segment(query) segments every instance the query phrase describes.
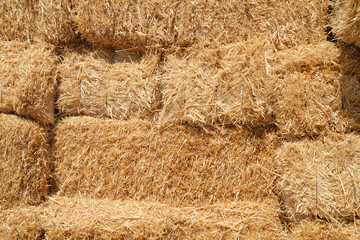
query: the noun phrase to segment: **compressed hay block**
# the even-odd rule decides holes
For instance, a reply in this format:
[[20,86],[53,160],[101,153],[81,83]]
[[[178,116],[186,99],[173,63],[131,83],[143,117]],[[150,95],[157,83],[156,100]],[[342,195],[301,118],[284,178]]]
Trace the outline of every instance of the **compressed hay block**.
[[279,165],[277,170],[280,176],[277,182],[277,187],[290,221],[297,221],[300,219],[313,216],[323,218],[333,222],[340,222],[346,220],[351,220],[359,216],[360,208],[359,201],[360,193],[359,188],[360,180],[359,176],[360,172],[360,137],[356,135],[330,133],[316,140],[310,140],[306,139],[298,142],[292,142],[286,143],[277,150],[277,154],[276,161]]
[[128,59],[120,54],[112,52],[105,54],[100,52],[106,51],[99,47],[98,49],[81,51],[69,51],[64,54],[64,59],[58,67],[60,77],[59,94],[57,102],[57,107],[62,116],[73,115],[86,115],[96,117],[108,117],[118,119],[124,119],[135,117],[151,118],[154,114],[159,101],[156,93],[157,89],[156,70],[159,58],[158,54],[147,54],[141,57],[134,53],[128,55]]
[[339,64],[340,50],[331,42],[321,42],[317,44],[308,44],[276,52],[263,41],[253,41],[209,49],[190,49],[184,56],[173,54],[168,56],[163,68],[160,82],[162,93],[162,103],[163,107],[159,114],[159,122],[184,122],[192,124],[241,124],[253,127],[271,125],[276,125],[279,129],[279,133],[284,137],[301,137],[307,135],[317,135],[328,129],[339,131],[346,131],[348,122],[342,116],[342,110],[340,80],[341,76]]
[[237,238],[244,239],[278,239],[284,236],[277,216],[278,210],[274,202],[233,202],[193,207],[185,207],[179,208],[155,202],[120,201],[100,200],[81,198],[74,198],[56,197],[50,199],[40,206],[22,208],[4,211],[0,211],[0,237],[8,239],[116,239],[233,239]]
[[1,1],[0,6],[0,40],[4,40],[9,41],[13,40],[24,41],[30,41],[35,37],[36,33],[36,18],[38,9],[37,4],[38,6],[37,0],[9,0],[5,1]]
[[339,64],[340,52],[338,48],[333,43],[327,42],[322,42],[317,44],[302,45],[294,48],[278,52],[274,54],[269,54],[267,58],[268,68],[268,73],[274,80],[274,86],[271,90],[273,93],[275,105],[273,107],[273,111],[275,122],[280,134],[284,137],[300,137],[308,135],[315,136],[328,129],[341,132],[345,131],[348,126],[348,122],[343,118],[340,81],[341,76]]
[[[59,195],[68,197],[81,196],[117,199],[149,199],[176,204],[215,202],[223,200],[254,199],[260,199],[272,196],[271,191],[275,177],[270,169],[274,168],[271,151],[276,145],[276,139],[270,132],[263,137],[244,129],[235,130],[231,129],[199,129],[186,126],[157,125],[148,121],[138,120],[131,120],[125,121],[84,117],[70,117],[59,122],[55,129],[55,172],[59,188]],[[266,131],[257,133],[265,135]]]
[[240,41],[246,41],[250,39],[263,38],[267,39],[279,49],[290,47],[310,42],[315,42],[325,39],[324,28],[325,29],[327,1],[317,0],[295,1],[297,0],[286,1],[268,0],[246,1],[229,0],[211,1],[141,0],[131,1],[119,1],[113,0],[109,1],[99,0],[94,1],[82,0],[76,4],[76,15],[74,21],[82,35],[89,40],[118,47],[135,46],[140,48],[151,47],[189,46],[195,43],[211,44],[216,43],[234,43]]
[[37,24],[37,37],[51,43],[56,44],[68,43],[73,42],[79,39],[79,37],[75,30],[72,22],[72,18],[74,1],[72,0],[38,0],[38,12],[36,26]]
[[322,239],[359,239],[360,235],[358,231],[357,227],[360,221],[358,221],[351,223],[339,224],[335,223],[331,223],[321,220],[313,220],[308,219],[300,221],[298,224],[297,222],[292,228],[288,239],[299,239],[303,240]]
[[13,42],[0,42],[0,112],[7,113],[15,113],[19,115],[33,119],[43,124],[54,124],[54,98],[56,87],[56,56],[54,55],[52,47],[46,44],[36,44],[32,45],[27,43]]
[[45,40],[46,41],[55,44],[68,43],[78,39],[78,35],[74,29],[71,18],[72,18],[73,0],[12,0],[10,1],[2,1],[0,4],[0,40],[13,41],[22,41],[37,42]]
[[0,193],[0,208],[6,208],[21,204],[40,204],[48,193],[48,181],[50,178],[48,145],[45,137],[46,131],[34,122],[17,117],[13,115],[0,114],[0,180],[1,184]]
[[183,56],[175,54],[169,55],[163,67],[163,73],[161,77],[162,101],[163,108],[160,113],[159,118],[160,122],[185,122],[193,124],[212,124],[216,123],[227,124],[244,124],[254,126],[261,126],[273,123],[271,104],[273,98],[269,90],[272,86],[266,75],[266,69],[265,52],[267,44],[263,41],[252,41],[254,42],[239,43],[211,49],[205,49],[201,48],[189,49],[189,52]]
[[347,44],[354,44],[360,47],[360,5],[359,1],[355,0],[332,0],[333,12],[330,18],[330,25],[335,36],[337,40],[339,40]]

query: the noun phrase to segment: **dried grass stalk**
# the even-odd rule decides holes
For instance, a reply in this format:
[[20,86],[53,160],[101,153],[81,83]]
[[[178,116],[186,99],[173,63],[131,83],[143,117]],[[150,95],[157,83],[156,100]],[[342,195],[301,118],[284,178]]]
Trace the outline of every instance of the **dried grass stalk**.
[[308,135],[312,136],[317,135],[328,129],[342,132],[346,130],[348,122],[342,116],[342,106],[340,80],[341,77],[339,64],[340,51],[333,43],[327,42],[323,42],[316,44],[303,45],[268,56],[267,61],[269,75],[275,79],[274,86],[271,90],[273,93],[275,104],[273,110],[275,117],[275,123],[279,129],[280,134],[285,137],[300,137]]
[[37,32],[38,38],[43,39],[48,42],[55,44],[59,44],[72,42],[78,40],[79,37],[74,28],[72,21],[73,10],[74,0],[38,0],[38,13],[36,25],[37,25]]
[[154,199],[158,201],[180,204],[208,202],[216,202],[224,200],[259,199],[270,196],[274,177],[269,169],[274,168],[271,152],[276,143],[276,139],[270,134],[264,139],[245,129],[233,130],[198,129],[187,126],[160,126],[147,121],[135,120],[124,121],[86,117],[72,117],[62,120],[56,127],[55,132],[56,136],[55,151],[56,160],[55,167],[59,188],[59,195],[72,197],[80,195],[90,197],[105,197],[115,199]]
[[49,169],[49,159],[48,146],[45,137],[46,131],[35,123],[28,120],[25,120],[13,115],[0,114],[0,180],[1,184],[0,193],[0,208],[7,208],[22,204],[40,204],[48,193],[48,181],[50,176]]
[[265,51],[267,44],[263,41],[252,41],[254,42],[241,43],[210,49],[196,48],[191,50],[184,56],[180,56],[176,54],[169,55],[163,68],[163,73],[161,77],[161,83],[163,107],[159,117],[161,122],[186,122],[194,124],[211,124],[215,123],[230,124],[244,124],[254,126],[266,125],[273,122],[271,104],[272,98],[269,91],[271,83],[267,78],[266,73]]
[[0,40],[11,41],[9,40],[29,41],[35,38],[37,26],[36,25],[36,18],[38,10],[38,0],[7,0],[5,1],[1,1],[0,6]]
[[337,39],[342,41],[347,44],[354,44],[360,47],[360,5],[358,0],[336,0],[331,2],[334,7],[334,10],[331,16],[330,20],[330,25],[334,34]]
[[27,43],[13,42],[0,42],[0,111],[6,113],[13,113],[36,120],[44,124],[52,124],[54,121],[54,108],[53,104],[56,85],[56,71],[55,67],[56,61],[56,56],[54,55],[52,47],[46,44],[36,44],[32,45]]
[[71,51],[66,53],[62,62],[58,67],[61,80],[59,87],[59,97],[57,102],[57,106],[62,116],[71,115],[85,115],[97,117],[108,117],[118,119],[125,119],[133,117],[140,117],[149,118],[155,113],[155,109],[160,99],[157,93],[157,82],[155,78],[155,74],[159,58],[158,54],[147,54],[143,57],[133,58],[137,56],[134,52],[132,59],[130,54],[128,59],[121,55],[110,51],[106,58],[101,55],[102,48],[93,51]]
[[4,211],[0,211],[0,237],[7,239],[91,239],[233,239],[237,238],[244,239],[278,239],[284,235],[276,215],[277,211],[276,206],[273,202],[234,202],[203,206],[178,208],[154,202],[118,201],[58,197],[50,199],[39,207],[29,207]]
[[360,172],[359,162],[360,156],[360,140],[359,136],[350,134],[341,134],[329,133],[329,134],[317,140],[305,140],[298,142],[287,143],[277,150],[277,161],[279,165],[278,171],[280,172],[281,176],[277,184],[282,198],[286,207],[288,216],[291,221],[296,221],[304,217],[315,216],[326,219],[332,222],[337,222],[345,220],[353,220],[355,216],[359,217],[360,208],[359,201],[360,195],[359,188],[360,180],[359,176]]
[[268,0],[248,1],[227,0],[215,1],[140,0],[132,1],[98,0],[94,1],[80,0],[77,6],[77,14],[74,18],[79,30],[84,37],[92,41],[108,44],[118,47],[128,46],[147,47],[187,46],[197,43],[211,44],[216,43],[232,43],[240,41],[246,41],[250,39],[263,38],[267,39],[279,49],[290,47],[310,42],[315,42],[325,39],[324,31],[328,1],[318,0],[308,0],[300,2],[295,0],[287,1]]

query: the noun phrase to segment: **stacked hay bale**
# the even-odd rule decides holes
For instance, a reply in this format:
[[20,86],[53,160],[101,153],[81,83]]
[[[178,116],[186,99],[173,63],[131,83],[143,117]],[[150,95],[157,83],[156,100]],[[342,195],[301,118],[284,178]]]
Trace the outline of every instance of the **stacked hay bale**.
[[314,216],[337,222],[347,220],[353,221],[359,214],[360,207],[358,200],[360,196],[359,189],[360,180],[358,176],[360,172],[359,153],[360,155],[360,139],[359,135],[330,133],[316,141],[307,139],[299,142],[290,142],[285,144],[277,150],[277,162],[279,170],[281,174],[278,184],[280,195],[289,218],[294,222],[307,217]]
[[216,129],[197,129],[187,126],[162,126],[147,121],[135,120],[122,121],[97,119],[88,117],[74,117],[65,119],[58,124],[55,130],[56,135],[55,152],[55,173],[59,182],[59,194],[63,196],[80,196],[119,199],[150,199],[177,205],[218,202],[226,200],[263,199],[271,197],[271,190],[274,177],[270,169],[275,168],[270,151],[277,141],[269,134],[266,140],[245,129],[240,130]]
[[47,132],[36,123],[13,115],[0,114],[0,154],[1,158],[0,165],[0,180],[1,184],[0,193],[0,209],[6,209],[17,205],[30,204],[34,205],[39,204],[43,201],[48,194],[51,181],[51,173],[50,171],[51,165],[49,153],[49,148],[46,137]]
[[227,44],[252,39],[263,38],[267,39],[279,49],[290,47],[309,42],[315,42],[324,39],[323,28],[326,21],[326,15],[327,1],[291,1],[281,2],[273,0],[249,1],[181,1],[164,1],[144,0],[128,2],[118,1],[96,1],[80,0],[77,5],[77,14],[74,18],[75,23],[83,36],[89,40],[119,47],[135,46],[140,48],[153,47],[189,46],[196,43],[211,45],[215,43]]
[[59,92],[57,103],[61,116],[75,115],[86,115],[96,117],[106,117],[118,119],[127,119],[135,117],[141,117],[151,119],[155,112],[160,100],[158,96],[158,85],[155,76],[159,60],[159,55],[155,53],[144,54],[144,56],[137,52],[133,52],[124,58],[121,58],[121,53],[117,53],[110,49],[99,46],[88,50],[78,49],[67,52],[63,56],[63,60],[58,67],[60,79]]
[[35,120],[42,124],[54,124],[54,103],[56,87],[56,58],[53,47],[44,43],[40,44],[31,44],[22,42],[10,41],[1,41],[0,46],[0,112],[9,113],[14,113],[20,116],[27,117]]

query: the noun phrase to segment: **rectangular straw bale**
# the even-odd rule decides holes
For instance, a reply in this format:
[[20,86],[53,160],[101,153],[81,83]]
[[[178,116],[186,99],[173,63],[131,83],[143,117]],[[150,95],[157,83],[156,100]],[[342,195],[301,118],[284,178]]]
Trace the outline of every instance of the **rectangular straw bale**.
[[7,113],[15,113],[19,115],[33,119],[43,124],[52,124],[54,121],[54,98],[56,86],[56,70],[55,65],[57,60],[52,47],[46,44],[31,44],[12,41],[10,42],[4,41],[0,43],[0,112]]
[[0,186],[0,208],[6,208],[21,204],[40,204],[48,193],[48,181],[50,177],[49,166],[49,151],[47,142],[45,137],[46,131],[34,122],[12,115],[0,114]]
[[71,115],[85,115],[97,117],[108,117],[118,119],[125,119],[133,117],[151,117],[154,113],[154,108],[158,105],[157,88],[157,81],[155,78],[159,57],[156,53],[152,54],[146,54],[142,57],[137,53],[129,53],[128,56],[121,56],[125,54],[111,52],[106,59],[97,53],[103,50],[100,48],[94,51],[69,51],[64,54],[64,59],[58,67],[60,76],[59,95],[57,102],[57,106],[62,116]]
[[160,114],[159,118],[161,122],[187,122],[193,124],[212,124],[218,122],[224,124],[244,124],[254,126],[267,125],[273,121],[272,116],[271,102],[273,98],[269,90],[272,86],[266,75],[266,63],[265,58],[266,42],[260,40],[250,42],[234,44],[211,49],[196,48],[191,50],[184,56],[180,56],[176,54],[169,55],[163,67],[163,73],[161,77],[162,100],[163,108]]
[[195,43],[213,44],[218,43],[225,44],[252,39],[261,38],[269,40],[276,48],[281,49],[311,42],[315,42],[326,39],[324,32],[328,2],[323,0],[289,1],[266,0],[248,1],[227,0],[213,1],[140,0],[133,1],[99,0],[94,1],[82,0],[76,5],[77,10],[74,19],[80,33],[87,39],[93,41],[120,47],[128,46],[147,47],[189,46]]
[[310,140],[306,139],[298,142],[290,142],[285,144],[277,150],[277,155],[276,160],[279,165],[278,170],[280,176],[277,185],[278,190],[287,212],[288,218],[292,221],[296,221],[303,218],[315,216],[326,219],[331,222],[340,222],[346,220],[352,220],[359,217],[360,207],[359,203],[360,193],[360,166],[360,139],[359,135],[330,133],[316,140]]
[[58,44],[67,43],[75,41],[79,39],[79,37],[72,22],[73,10],[73,5],[75,4],[73,0],[38,0],[38,14],[36,23],[37,27],[37,37],[46,41],[54,44]]
[[294,224],[289,235],[289,239],[309,240],[318,239],[339,239],[337,240],[346,239],[359,239],[360,235],[358,227],[360,223],[359,219],[356,222],[340,224],[334,223],[330,223],[323,220],[316,220],[306,219]]
[[6,0],[0,2],[0,40],[5,40],[9,41],[13,40],[22,41],[28,41],[33,40],[36,34],[36,28],[37,30],[36,21],[38,9],[38,0]]
[[274,176],[270,170],[274,167],[271,152],[276,143],[276,139],[270,133],[263,138],[245,129],[233,130],[198,129],[187,126],[163,126],[140,120],[131,120],[125,121],[84,117],[70,117],[59,122],[55,129],[56,138],[55,149],[55,171],[58,181],[60,195],[72,197],[81,194],[82,196],[118,199],[151,199],[178,204],[205,202],[216,202],[221,200],[258,199],[271,196],[271,192]]
[[341,41],[347,44],[354,44],[360,47],[360,2],[357,0],[333,0],[332,5],[334,10],[333,11],[330,18],[330,26],[332,27],[332,31],[335,35],[336,39]]
[[279,133],[285,137],[301,137],[307,135],[313,136],[318,135],[323,131],[329,129],[336,131],[344,131],[347,127],[347,122],[342,117],[340,79],[341,78],[339,63],[340,51],[333,43],[327,42],[321,42],[317,44],[300,45],[294,48],[267,55],[268,72],[269,76],[275,79],[272,90],[275,104],[273,110],[275,117],[275,124],[279,129]]
[[109,239],[279,239],[285,235],[282,231],[277,215],[278,211],[276,204],[270,201],[262,202],[254,202],[242,201],[192,207],[176,207],[155,202],[98,200],[85,198],[54,197],[38,207],[26,207],[0,212],[0,237],[7,239]]

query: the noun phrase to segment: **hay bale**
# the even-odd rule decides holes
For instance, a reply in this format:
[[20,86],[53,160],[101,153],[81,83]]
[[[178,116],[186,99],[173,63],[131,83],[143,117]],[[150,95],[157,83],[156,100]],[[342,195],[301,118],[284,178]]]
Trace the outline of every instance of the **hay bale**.
[[117,201],[88,199],[84,198],[63,198],[55,197],[38,207],[29,207],[4,211],[0,211],[0,237],[8,239],[18,238],[25,239],[148,239],[233,239],[237,238],[246,239],[278,239],[284,235],[276,215],[278,211],[274,202],[234,202],[203,206],[178,208],[155,202]]
[[37,28],[36,23],[36,19],[38,8],[38,0],[9,0],[7,1],[1,1],[0,6],[0,40],[4,40],[9,41],[13,40],[22,41],[29,41],[33,40],[36,35],[36,30]]
[[76,115],[85,115],[97,117],[108,117],[118,119],[125,119],[133,117],[152,117],[159,100],[156,93],[158,84],[155,78],[155,74],[159,58],[158,54],[147,54],[142,57],[138,56],[138,59],[132,58],[129,54],[129,59],[121,58],[121,53],[118,54],[100,47],[93,51],[84,50],[78,51],[79,49],[65,53],[63,62],[58,66],[60,76],[59,95],[57,102],[57,108],[59,109],[61,116]]
[[15,113],[19,115],[33,119],[43,124],[54,124],[54,98],[56,87],[56,71],[55,67],[56,61],[56,56],[54,55],[52,47],[46,44],[36,44],[32,45],[27,43],[13,42],[0,42],[0,112],[7,113]]
[[271,55],[269,54],[267,59],[269,75],[275,79],[274,86],[271,90],[274,97],[275,106],[273,106],[273,112],[275,116],[275,124],[279,129],[279,133],[284,137],[300,137],[308,135],[315,136],[328,129],[342,132],[347,129],[347,122],[342,116],[342,106],[340,82],[341,77],[339,64],[340,52],[338,48],[333,43],[327,42],[322,42],[317,44],[311,44],[299,46],[292,49],[281,51]]
[[342,116],[342,109],[340,83],[341,74],[339,65],[340,51],[333,43],[323,42],[298,46],[293,48],[276,52],[263,41],[253,41],[209,49],[189,49],[188,53],[183,56],[174,54],[168,56],[163,68],[163,73],[161,77],[162,101],[163,108],[160,113],[159,118],[160,122],[185,122],[193,124],[243,124],[248,126],[255,127],[275,124],[279,129],[279,133],[284,137],[296,137],[308,135],[317,135],[328,129],[339,131],[345,131],[347,127],[347,122]]
[[38,13],[36,25],[37,25],[37,34],[38,38],[42,39],[48,42],[55,44],[60,44],[73,42],[78,40],[79,37],[75,30],[72,22],[72,18],[74,1],[72,0],[38,0]]
[[25,120],[13,115],[0,114],[0,154],[1,158],[0,165],[0,180],[1,184],[0,193],[0,208],[6,208],[21,204],[38,204],[43,201],[48,192],[48,181],[50,177],[49,166],[49,150],[47,142],[45,138],[46,131],[37,124],[28,120]]
[[267,81],[266,70],[265,52],[267,44],[263,41],[254,41],[252,42],[241,43],[210,49],[196,48],[191,50],[184,56],[180,56],[176,54],[169,55],[163,67],[163,73],[161,77],[162,101],[163,108],[158,119],[162,122],[185,122],[193,124],[212,124],[216,123],[227,124],[242,124],[254,126],[268,125],[273,121],[272,116],[271,102],[273,98],[270,93],[271,81]]
[[196,43],[202,43],[206,44],[221,43],[227,44],[252,39],[263,38],[268,40],[279,49],[290,47],[310,42],[315,42],[325,39],[324,28],[325,28],[327,1],[320,0],[294,1],[278,1],[274,0],[248,1],[227,0],[217,1],[182,1],[168,0],[156,1],[152,0],[126,1],[107,1],[99,0],[95,1],[81,0],[76,7],[77,14],[74,18],[79,31],[85,38],[92,41],[119,47],[135,46],[140,48],[149,47],[189,46]]
[[287,211],[288,218],[292,221],[297,221],[303,218],[314,216],[326,219],[331,222],[340,222],[346,220],[351,220],[359,216],[360,209],[359,200],[360,195],[359,191],[360,181],[359,175],[360,171],[359,163],[360,155],[360,136],[349,134],[340,134],[330,133],[314,141],[306,139],[302,141],[286,143],[277,150],[278,171],[281,175],[277,183],[277,187],[281,198]]
[[334,10],[331,16],[330,21],[330,25],[335,36],[339,40],[347,44],[354,44],[360,47],[360,6],[359,1],[355,0],[336,0],[332,2]]
[[55,148],[55,171],[58,181],[59,195],[72,197],[80,195],[90,197],[96,197],[118,199],[149,199],[176,204],[211,202],[217,202],[222,200],[259,199],[270,196],[274,177],[270,170],[275,166],[272,160],[271,150],[276,144],[276,140],[271,134],[264,138],[244,129],[235,130],[227,129],[199,129],[186,126],[162,126],[146,121],[136,119],[124,121],[86,117],[71,117],[61,121],[55,128],[56,139]]
[[340,224],[330,223],[325,221],[319,220],[313,220],[307,219],[301,221],[294,226],[291,231],[291,234],[289,234],[289,239],[300,239],[304,240],[321,239],[339,239],[337,240],[346,239],[359,239],[360,235],[357,229],[357,226],[360,222]]

